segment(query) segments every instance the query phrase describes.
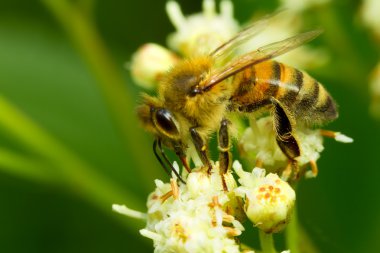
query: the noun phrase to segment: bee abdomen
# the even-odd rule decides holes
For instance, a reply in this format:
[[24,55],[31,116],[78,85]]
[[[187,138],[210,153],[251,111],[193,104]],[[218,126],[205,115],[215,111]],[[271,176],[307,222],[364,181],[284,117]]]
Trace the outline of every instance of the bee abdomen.
[[[292,74],[293,82],[292,87],[297,87],[293,89],[288,88],[284,95],[284,96],[277,98],[281,101],[292,111],[295,117],[302,121],[318,124],[335,119],[338,115],[335,103],[330,95],[322,85],[306,73],[293,68],[286,67],[292,69],[293,75]],[[288,85],[284,84],[285,88]]]
[[237,110],[243,112],[253,112],[270,105],[271,97],[275,98],[285,105],[296,119],[302,121],[318,124],[335,119],[338,115],[335,103],[329,94],[321,84],[304,72],[275,61],[266,61],[245,69],[233,77],[232,84],[236,87],[234,93],[230,99],[231,104],[229,105],[231,110]]
[[284,65],[275,61],[270,61],[272,71],[271,78],[267,80],[269,84],[268,89],[268,93],[283,103],[293,114],[299,121],[309,122],[314,124],[318,124],[335,119],[337,118],[338,114],[335,102],[323,86],[317,81],[306,73],[295,68]]

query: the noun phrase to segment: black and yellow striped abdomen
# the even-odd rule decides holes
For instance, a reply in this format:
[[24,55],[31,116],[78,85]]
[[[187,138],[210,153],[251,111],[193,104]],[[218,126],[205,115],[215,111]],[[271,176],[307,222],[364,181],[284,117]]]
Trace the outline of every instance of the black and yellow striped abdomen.
[[275,61],[267,61],[252,66],[240,72],[233,77],[232,84],[235,88],[232,96],[230,100],[232,109],[244,112],[252,112],[271,105],[271,98],[274,97],[284,105],[296,120],[305,122],[309,124],[319,124],[336,119],[338,115],[335,102],[323,86],[313,78],[304,72]]

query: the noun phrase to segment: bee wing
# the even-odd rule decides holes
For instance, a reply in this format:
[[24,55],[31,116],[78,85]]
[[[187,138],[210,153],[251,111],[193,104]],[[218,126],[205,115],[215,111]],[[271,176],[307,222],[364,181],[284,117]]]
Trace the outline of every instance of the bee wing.
[[206,79],[202,81],[200,85],[202,90],[206,91],[210,89],[215,85],[219,83],[229,77],[239,72],[248,67],[262,62],[283,54],[300,46],[312,40],[322,33],[322,30],[314,30],[308,32],[302,33],[286,39],[266,45],[246,54],[243,55],[233,60],[225,66],[215,69],[211,73]]
[[273,13],[275,14],[268,15],[261,19],[253,23],[241,31],[235,36],[217,48],[210,54],[217,62],[221,62],[232,54],[236,49],[238,47],[243,44],[247,41],[253,38],[257,35],[263,30],[264,30],[267,25],[272,18],[276,16],[277,16],[278,13]]

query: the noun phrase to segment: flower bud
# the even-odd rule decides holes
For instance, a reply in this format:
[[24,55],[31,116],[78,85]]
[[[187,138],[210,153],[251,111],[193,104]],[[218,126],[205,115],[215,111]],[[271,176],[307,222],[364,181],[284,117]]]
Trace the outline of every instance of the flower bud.
[[267,233],[273,233],[281,231],[288,222],[294,206],[295,200],[295,193],[288,183],[282,180],[275,174],[270,173],[265,176],[265,169],[256,168],[250,173],[243,171],[239,165],[235,163],[234,166],[236,172],[240,177],[239,182],[243,185],[239,187],[234,191],[239,195],[245,197],[245,204],[244,208],[247,216],[253,223],[257,227]]
[[136,51],[132,57],[132,61],[130,66],[131,70],[132,77],[135,83],[143,87],[148,89],[152,89],[156,87],[161,78],[169,68],[176,64],[179,60],[177,56],[173,53],[167,49],[157,44],[151,43],[147,43],[142,46]]

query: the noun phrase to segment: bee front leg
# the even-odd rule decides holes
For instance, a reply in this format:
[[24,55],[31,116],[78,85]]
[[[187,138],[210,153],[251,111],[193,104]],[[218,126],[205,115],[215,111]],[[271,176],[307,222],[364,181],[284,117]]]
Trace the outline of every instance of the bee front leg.
[[222,179],[223,189],[226,191],[228,191],[227,185],[225,181],[224,175],[228,172],[231,167],[232,157],[231,158],[230,145],[230,141],[228,131],[228,125],[230,122],[226,119],[221,120],[221,124],[218,135],[219,161],[219,166],[220,174]]
[[301,153],[300,148],[298,142],[293,134],[293,129],[291,121],[288,115],[286,110],[279,101],[274,98],[271,98],[271,101],[274,107],[274,126],[277,134],[276,139],[278,145],[287,158],[292,161],[295,161],[295,158],[299,157]]
[[196,129],[198,127],[191,127],[190,130],[191,137],[194,144],[196,150],[203,164],[208,167],[208,171],[207,169],[208,174],[211,174],[212,166],[210,161],[208,157],[207,148],[207,147],[204,141]]

